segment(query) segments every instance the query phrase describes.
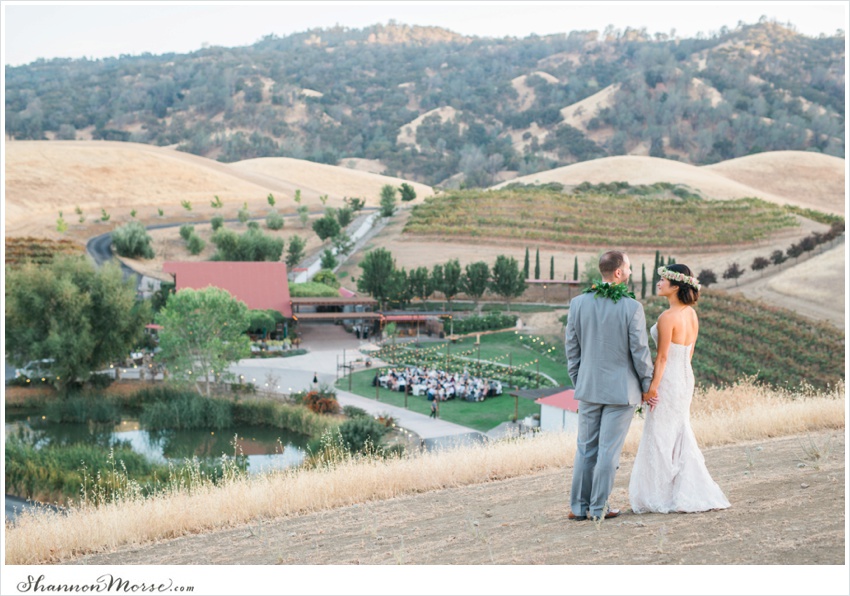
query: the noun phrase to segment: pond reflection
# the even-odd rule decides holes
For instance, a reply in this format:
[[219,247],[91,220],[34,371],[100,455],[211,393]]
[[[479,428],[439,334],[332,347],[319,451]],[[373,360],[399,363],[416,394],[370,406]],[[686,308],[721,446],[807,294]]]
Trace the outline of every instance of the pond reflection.
[[96,445],[107,449],[123,442],[153,462],[181,464],[186,458],[216,459],[222,456],[244,455],[248,463],[248,472],[253,473],[283,469],[298,465],[304,460],[309,436],[274,428],[249,426],[237,426],[221,430],[176,430],[150,431],[143,429],[136,418],[122,418],[119,424],[87,423],[83,424],[67,423],[50,423],[37,415],[7,415],[5,427],[6,436],[22,433],[30,435],[36,447],[52,446],[66,446],[83,443]]

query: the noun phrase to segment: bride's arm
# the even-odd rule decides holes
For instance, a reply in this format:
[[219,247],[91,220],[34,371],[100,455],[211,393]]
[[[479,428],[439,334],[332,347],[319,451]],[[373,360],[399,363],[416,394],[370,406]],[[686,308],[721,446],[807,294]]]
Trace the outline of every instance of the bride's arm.
[[691,344],[690,354],[690,358],[692,359],[695,351],[696,342],[698,338],[699,332],[699,321],[696,312],[694,312],[694,327],[695,333],[693,342]]
[[653,396],[657,394],[657,390],[666,367],[670,346],[672,340],[673,324],[672,318],[662,314],[659,318],[657,324],[657,329],[658,343],[657,354],[654,366],[653,377],[650,385],[649,394]]

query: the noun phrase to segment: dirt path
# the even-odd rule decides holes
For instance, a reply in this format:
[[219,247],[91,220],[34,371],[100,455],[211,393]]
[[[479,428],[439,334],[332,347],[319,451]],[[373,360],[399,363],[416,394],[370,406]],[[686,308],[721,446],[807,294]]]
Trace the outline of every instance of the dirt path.
[[[728,510],[696,514],[632,514],[628,509],[627,484],[633,461],[622,461],[610,502],[625,511],[620,517],[600,524],[567,520],[569,468],[467,487],[447,489],[289,518],[265,520],[227,530],[175,539],[152,545],[121,548],[115,552],[78,559],[70,564],[91,565],[269,565],[360,564],[383,565],[656,564],[803,564],[836,565],[845,563],[845,436],[834,432],[810,436],[793,436],[705,450],[706,465],[733,505]],[[805,453],[812,441],[823,452],[829,444],[830,455],[817,462]]]

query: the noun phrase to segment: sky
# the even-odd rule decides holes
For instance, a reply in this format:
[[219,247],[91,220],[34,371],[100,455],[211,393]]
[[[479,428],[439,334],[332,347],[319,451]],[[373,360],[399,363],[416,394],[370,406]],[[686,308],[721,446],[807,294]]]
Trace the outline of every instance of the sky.
[[794,26],[799,33],[807,35],[831,34],[848,26],[848,1],[769,2],[689,1],[523,1],[367,1],[242,2],[122,2],[74,3],[2,1],[3,39],[2,64],[16,67],[43,58],[99,58],[141,54],[188,53],[209,45],[230,47],[249,45],[270,34],[280,37],[314,28],[341,26],[357,29],[394,20],[400,24],[440,26],[461,34],[486,37],[523,37],[581,30],[604,30],[609,24],[618,29],[645,27],[650,34],[676,32],[677,37],[692,37],[719,31],[724,26],[733,29],[739,21],[750,25],[763,17]]

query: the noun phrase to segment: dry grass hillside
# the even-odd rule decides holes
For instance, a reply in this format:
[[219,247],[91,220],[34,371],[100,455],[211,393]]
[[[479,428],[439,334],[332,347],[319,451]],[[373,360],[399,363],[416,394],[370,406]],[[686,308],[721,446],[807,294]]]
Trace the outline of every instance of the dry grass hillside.
[[560,83],[558,79],[549,73],[542,71],[537,71],[528,75],[524,75],[514,78],[511,82],[512,87],[516,90],[518,97],[517,103],[518,111],[525,111],[532,107],[536,99],[536,94],[533,87],[528,85],[527,80],[530,76],[537,76],[542,78],[551,84],[555,84]]
[[765,153],[701,167],[659,158],[636,156],[617,156],[582,162],[518,178],[512,181],[527,184],[555,182],[570,186],[586,182],[595,184],[622,181],[635,185],[665,182],[684,185],[699,191],[706,198],[724,200],[745,197],[757,197],[780,204],[791,204],[841,215],[845,214],[845,159],[809,152],[784,151]]
[[[402,180],[353,169],[284,158],[270,158],[227,164],[170,149],[141,144],[103,141],[15,141],[5,143],[5,236],[61,237],[55,229],[60,210],[70,227],[65,236],[83,241],[128,221],[131,210],[137,210],[137,218],[147,224],[183,221],[202,221],[219,212],[226,217],[234,217],[245,202],[252,211],[268,209],[267,196],[273,194],[281,211],[294,211],[295,203],[291,200],[298,188],[302,191],[303,203],[313,210],[321,210],[320,195],[329,195],[328,205],[339,206],[345,196],[363,198],[370,207],[379,204],[380,189],[385,184],[399,185]],[[419,197],[431,194],[430,186],[413,184]],[[217,195],[225,206],[215,211],[210,204]],[[100,223],[102,208],[111,216],[107,223]],[[79,206],[85,220],[81,224],[75,210]],[[181,206],[183,200],[192,204],[191,213]]]
[[742,282],[737,288],[732,284],[727,282],[728,289],[739,292],[748,298],[782,306],[814,320],[823,320],[843,329],[845,325],[846,283],[846,244],[841,243],[794,266],[784,266],[773,275],[763,276],[751,273],[748,278],[742,278]]
[[[301,189],[303,195],[329,195],[328,205],[335,203],[342,204],[343,197],[358,197],[365,200],[367,205],[376,207],[379,203],[381,188],[387,184],[397,187],[407,180],[380,175],[360,170],[283,157],[250,159],[230,164],[233,170],[246,174],[261,175],[291,186],[293,196],[295,189]],[[434,193],[430,186],[410,181],[418,196],[429,196]]]
[[439,107],[422,114],[407,124],[402,126],[397,137],[397,143],[414,145],[418,149],[420,148],[416,140],[417,131],[420,124],[427,118],[435,115],[439,117],[442,122],[452,121],[456,120],[458,112],[453,108],[449,106]]
[[734,181],[786,199],[790,203],[813,208],[821,211],[844,215],[846,208],[845,183],[846,179],[846,163],[844,159],[817,153],[793,151],[779,151],[752,155],[730,160],[700,168],[723,176]]
[[599,113],[601,109],[613,106],[613,97],[619,89],[619,85],[611,85],[590,96],[560,110],[565,123],[586,132],[588,122]]

